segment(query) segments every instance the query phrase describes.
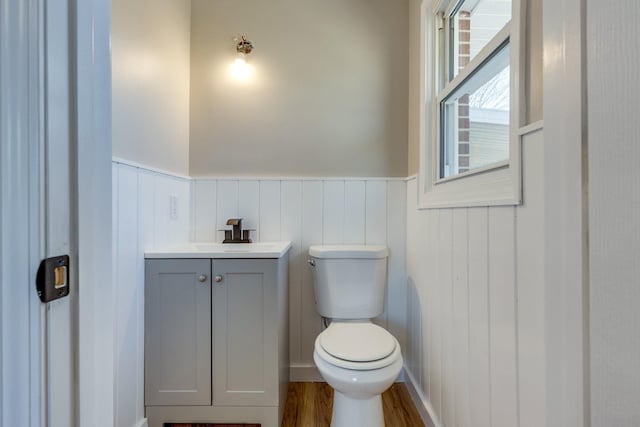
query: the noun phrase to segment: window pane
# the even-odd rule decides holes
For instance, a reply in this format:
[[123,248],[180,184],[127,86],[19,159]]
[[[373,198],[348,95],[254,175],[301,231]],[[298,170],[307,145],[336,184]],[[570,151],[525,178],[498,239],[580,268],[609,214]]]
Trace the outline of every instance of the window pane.
[[442,132],[440,148],[440,179],[509,159],[509,120],[510,98],[509,47],[508,42],[502,47],[445,99],[441,103]]
[[450,40],[450,71],[449,80],[453,79],[458,73],[460,69],[464,68],[482,49],[511,19],[511,0],[465,0],[455,9],[449,20]]

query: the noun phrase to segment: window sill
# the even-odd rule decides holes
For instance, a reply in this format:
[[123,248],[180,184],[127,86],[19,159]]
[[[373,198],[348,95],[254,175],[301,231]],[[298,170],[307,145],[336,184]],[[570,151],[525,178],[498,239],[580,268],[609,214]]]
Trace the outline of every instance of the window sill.
[[453,181],[459,179],[463,179],[467,177],[483,173],[490,172],[496,169],[504,168],[509,166],[508,160],[495,163],[482,167],[475,168],[465,172],[443,178],[438,179],[434,184],[437,185]]
[[418,208],[425,209],[459,207],[472,207],[506,205],[517,205],[521,203],[520,183],[518,177],[519,165],[510,165],[474,174],[454,180],[448,180],[444,182],[434,183],[425,191],[420,191]]
[[[521,160],[519,156],[511,159],[508,164],[497,164],[488,168],[475,170],[443,180],[436,180],[430,177],[428,173],[419,174],[418,180],[418,209],[431,209],[465,207],[498,206],[510,206],[522,204]],[[543,129],[543,122],[539,121],[523,127],[517,130],[517,143],[520,145],[524,136]]]

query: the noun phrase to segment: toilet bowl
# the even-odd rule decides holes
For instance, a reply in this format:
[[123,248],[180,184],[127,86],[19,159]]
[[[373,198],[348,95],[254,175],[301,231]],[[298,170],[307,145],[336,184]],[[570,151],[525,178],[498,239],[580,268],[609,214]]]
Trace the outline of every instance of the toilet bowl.
[[309,251],[317,310],[320,315],[332,320],[329,326],[315,338],[314,361],[320,374],[334,390],[333,409],[331,427],[384,427],[384,418],[381,395],[395,381],[403,366],[400,344],[390,333],[370,320],[383,313],[386,284],[386,266],[388,251],[387,247],[376,245],[326,246],[310,246]]
[[374,427],[384,427],[384,422],[381,395],[395,380],[401,371],[403,364],[400,347],[396,339],[384,329],[370,322],[342,322],[338,321],[333,323],[316,338],[314,353],[314,361],[321,375],[334,390],[333,410],[331,427],[361,426]]

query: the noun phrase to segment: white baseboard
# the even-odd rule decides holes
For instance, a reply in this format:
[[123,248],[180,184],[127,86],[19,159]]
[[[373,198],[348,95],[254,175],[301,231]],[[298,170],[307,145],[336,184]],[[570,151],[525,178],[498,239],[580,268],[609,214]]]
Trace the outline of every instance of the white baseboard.
[[148,423],[147,418],[143,418],[136,423],[134,427],[148,427]]
[[290,365],[290,382],[322,382],[324,381],[314,364],[308,365]]
[[429,400],[424,395],[419,388],[416,387],[416,380],[408,370],[404,370],[405,383],[412,399],[426,427],[443,427]]

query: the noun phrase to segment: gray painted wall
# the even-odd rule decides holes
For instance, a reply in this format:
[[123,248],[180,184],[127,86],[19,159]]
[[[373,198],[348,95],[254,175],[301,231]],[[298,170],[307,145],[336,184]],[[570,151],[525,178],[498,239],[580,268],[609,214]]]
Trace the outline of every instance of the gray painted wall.
[[[193,0],[192,5],[190,174],[195,176],[212,175],[343,176],[407,176],[408,45],[408,2],[380,0],[276,0],[265,2],[242,0]],[[254,43],[255,49],[248,59],[254,70],[253,79],[241,83],[230,78],[228,68],[235,56],[233,36],[244,33]]]
[[409,5],[409,88],[408,102],[409,104],[408,111],[408,175],[418,174],[419,166],[420,130],[421,113],[420,112],[420,74],[421,70],[420,63],[420,53],[421,45],[420,41],[421,25],[421,8],[422,0],[410,0]]
[[113,156],[181,174],[188,174],[189,138],[189,65],[191,1],[187,0],[113,0],[112,5],[112,112]]

